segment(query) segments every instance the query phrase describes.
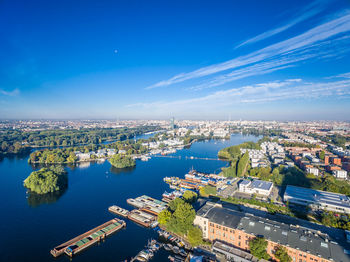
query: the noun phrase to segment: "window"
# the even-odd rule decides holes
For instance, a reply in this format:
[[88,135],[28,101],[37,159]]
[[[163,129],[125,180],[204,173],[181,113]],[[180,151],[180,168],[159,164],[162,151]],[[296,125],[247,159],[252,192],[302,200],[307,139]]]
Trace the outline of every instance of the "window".
[[241,246],[241,242],[238,242],[238,246]]
[[269,226],[265,226],[265,228],[264,229],[268,231],[272,230],[271,229],[271,227]]
[[321,242],[321,247],[328,248],[328,244],[324,242]]
[[239,235],[238,239],[241,239],[241,236]]

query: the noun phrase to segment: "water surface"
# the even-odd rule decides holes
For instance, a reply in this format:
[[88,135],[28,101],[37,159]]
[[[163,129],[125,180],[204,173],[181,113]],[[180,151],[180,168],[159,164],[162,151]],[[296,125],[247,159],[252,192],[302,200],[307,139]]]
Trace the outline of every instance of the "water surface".
[[[126,199],[144,194],[160,199],[163,192],[170,189],[162,180],[164,176],[178,176],[182,177],[192,168],[204,172],[219,172],[221,167],[226,166],[228,162],[213,160],[185,159],[187,156],[216,158],[219,150],[224,147],[241,143],[245,141],[257,141],[258,137],[235,134],[227,141],[217,140],[197,142],[188,149],[179,150],[173,156],[181,156],[181,159],[173,158],[155,157],[146,162],[138,161],[135,168],[121,170],[113,168],[107,161],[103,163],[87,163],[73,168],[67,166],[69,184],[67,189],[63,192],[44,196],[29,196],[23,186],[23,180],[34,170],[27,162],[28,156],[7,158],[0,160],[0,194],[1,202],[0,231],[2,235],[1,240],[0,261],[69,261],[68,257],[63,255],[55,260],[49,252],[52,248],[115,217],[107,211],[108,206],[115,204],[131,210],[131,206],[127,205]],[[121,261],[137,254],[144,246],[149,238],[156,236],[153,230],[144,228],[126,219],[127,228],[110,236],[104,241],[84,251],[72,259],[76,261]],[[157,253],[152,261],[166,261],[169,254],[162,250]]]

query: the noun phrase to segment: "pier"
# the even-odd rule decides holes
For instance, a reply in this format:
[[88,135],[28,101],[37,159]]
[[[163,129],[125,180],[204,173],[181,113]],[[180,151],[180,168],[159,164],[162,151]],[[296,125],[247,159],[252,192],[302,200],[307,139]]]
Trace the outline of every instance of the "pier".
[[97,242],[105,238],[115,232],[126,226],[125,221],[121,220],[115,218],[93,229],[74,238],[54,248],[50,252],[52,256],[57,257],[65,253],[71,257]]

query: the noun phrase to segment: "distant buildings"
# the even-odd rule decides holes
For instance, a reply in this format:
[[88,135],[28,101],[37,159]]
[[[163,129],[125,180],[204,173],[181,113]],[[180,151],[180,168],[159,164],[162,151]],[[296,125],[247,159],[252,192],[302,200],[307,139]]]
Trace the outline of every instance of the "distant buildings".
[[307,167],[306,169],[308,173],[312,174],[316,176],[320,175],[319,174],[319,169],[315,167]]
[[343,170],[333,170],[332,173],[336,178],[343,179],[347,179],[347,171]]
[[292,204],[307,206],[315,210],[325,210],[344,213],[350,214],[350,199],[346,195],[329,192],[293,186],[287,186],[283,197],[285,202],[287,201]]
[[254,181],[246,180],[241,180],[238,185],[239,192],[251,194],[256,194],[261,195],[266,197],[270,195],[271,192],[273,187],[273,183],[271,182],[259,180],[252,180]]
[[[244,251],[249,251],[249,241],[257,236],[262,236],[268,241],[267,252],[274,260],[275,249],[280,245],[286,248],[289,256],[296,262],[326,262],[333,261],[350,262],[350,244],[347,240],[346,232],[342,230],[332,229],[322,226],[295,219],[280,218],[271,216],[265,217],[261,214],[252,214],[240,212],[218,204],[208,202],[198,210],[194,222],[195,225],[199,226],[202,230],[204,238],[213,242],[219,241],[226,244],[226,247],[217,244],[217,252],[223,251],[233,253],[233,257],[240,257],[243,255],[237,253],[237,250],[230,250],[227,245],[237,248]],[[238,259],[233,261],[247,261]],[[304,224],[293,224],[299,222]]]

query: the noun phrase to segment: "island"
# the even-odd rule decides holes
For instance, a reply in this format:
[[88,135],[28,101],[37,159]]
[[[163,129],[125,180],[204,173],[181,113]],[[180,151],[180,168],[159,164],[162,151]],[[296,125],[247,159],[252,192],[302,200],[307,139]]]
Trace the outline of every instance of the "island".
[[30,190],[31,192],[35,192],[37,194],[44,194],[51,193],[62,190],[66,189],[68,184],[68,178],[66,172],[63,167],[59,166],[53,166],[49,168],[44,167],[37,171],[33,171],[24,181],[24,186]]
[[115,154],[109,160],[109,161],[111,164],[113,166],[117,168],[123,168],[132,167],[136,165],[136,163],[134,159],[130,156],[129,155]]

